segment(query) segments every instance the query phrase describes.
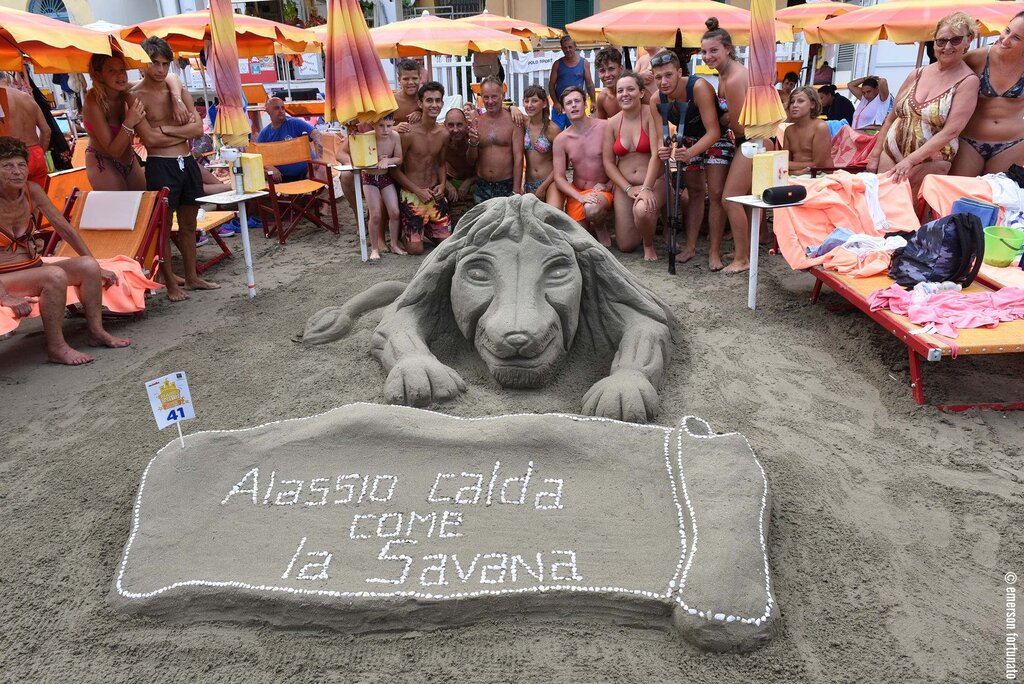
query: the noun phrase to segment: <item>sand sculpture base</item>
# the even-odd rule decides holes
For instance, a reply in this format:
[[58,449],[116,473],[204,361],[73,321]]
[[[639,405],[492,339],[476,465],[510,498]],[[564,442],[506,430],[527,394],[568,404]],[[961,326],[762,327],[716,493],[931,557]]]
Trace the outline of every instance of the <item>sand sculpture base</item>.
[[298,627],[323,626],[351,632],[452,627],[485,619],[534,617],[553,620],[591,617],[625,625],[671,627],[689,641],[712,650],[743,650],[760,646],[777,631],[778,609],[772,594],[766,550],[770,503],[765,475],[742,434],[713,435],[704,420],[688,417],[676,429],[565,415],[520,415],[466,419],[405,407],[353,403],[314,417],[280,422],[244,430],[188,434],[184,450],[174,440],[153,458],[142,476],[128,539],[109,600],[118,610],[179,621],[229,620]]

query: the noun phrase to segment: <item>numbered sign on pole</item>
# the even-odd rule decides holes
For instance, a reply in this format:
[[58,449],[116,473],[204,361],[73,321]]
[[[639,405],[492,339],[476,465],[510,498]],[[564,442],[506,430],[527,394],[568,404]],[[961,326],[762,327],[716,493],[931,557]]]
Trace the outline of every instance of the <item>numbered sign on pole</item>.
[[176,372],[147,382],[146,387],[153,413],[160,431],[170,425],[186,420],[195,418],[194,408],[192,403],[185,372]]

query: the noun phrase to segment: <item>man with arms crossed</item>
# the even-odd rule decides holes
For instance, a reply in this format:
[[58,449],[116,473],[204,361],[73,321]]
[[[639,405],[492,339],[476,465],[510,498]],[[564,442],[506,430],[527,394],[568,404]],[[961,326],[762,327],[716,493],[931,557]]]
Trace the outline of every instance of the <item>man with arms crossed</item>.
[[[606,121],[587,117],[585,106],[585,94],[581,88],[571,86],[563,92],[561,105],[571,125],[555,138],[553,153],[553,171],[554,181],[566,199],[566,213],[592,233],[596,233],[597,239],[606,247],[610,247],[611,242],[605,221],[613,199],[611,183],[604,170],[602,155],[602,142]],[[566,179],[567,159],[573,164],[573,179],[571,183]]]
[[[141,44],[152,62],[143,68],[144,79],[132,88],[131,94],[144,104],[146,118],[137,124],[137,132],[147,150],[146,177],[148,190],[169,189],[169,210],[177,212],[178,231],[174,240],[182,256],[184,268],[184,286],[188,289],[218,289],[220,285],[200,278],[196,269],[196,225],[199,206],[197,198],[203,196],[202,176],[198,164],[192,155],[188,141],[203,134],[203,126],[186,89],[182,93],[190,118],[185,125],[175,125],[165,82],[173,54],[168,44],[161,38],[148,38]],[[172,270],[168,243],[165,249],[166,258],[161,267],[169,299],[177,302],[187,298]]]
[[512,116],[502,105],[502,85],[495,77],[487,77],[481,84],[481,93],[486,112],[479,116],[475,122],[479,138],[476,171],[477,178],[473,191],[474,202],[478,204],[492,198],[521,194],[524,157],[524,140],[523,131],[515,126]]
[[402,136],[402,166],[391,170],[392,176],[402,189],[399,194],[400,221],[405,249],[411,254],[422,254],[424,236],[438,243],[451,235],[450,219],[445,195],[446,181],[446,151],[449,135],[445,127],[435,123],[443,105],[444,89],[440,83],[431,81],[420,87],[418,97],[423,115],[419,122],[410,126],[409,131]]

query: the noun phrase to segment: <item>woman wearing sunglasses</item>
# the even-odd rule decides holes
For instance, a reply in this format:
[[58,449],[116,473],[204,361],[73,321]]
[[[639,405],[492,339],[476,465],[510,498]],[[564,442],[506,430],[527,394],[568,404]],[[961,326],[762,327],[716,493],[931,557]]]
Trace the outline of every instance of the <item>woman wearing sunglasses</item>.
[[868,170],[886,174],[898,183],[910,179],[915,197],[924,176],[933,173],[943,174],[948,172],[958,147],[958,137],[974,112],[979,90],[979,78],[964,62],[964,58],[976,33],[976,21],[963,12],[956,12],[941,19],[936,27],[934,43],[937,61],[914,72],[903,84],[879,134],[880,144],[876,144],[868,163]]
[[1024,139],[1024,11],[1013,18],[993,45],[968,52],[964,61],[980,78],[979,98],[973,115],[960,136],[961,143],[951,169],[952,175],[975,176],[1006,171],[1012,164],[1024,164],[1024,145],[1019,145]]

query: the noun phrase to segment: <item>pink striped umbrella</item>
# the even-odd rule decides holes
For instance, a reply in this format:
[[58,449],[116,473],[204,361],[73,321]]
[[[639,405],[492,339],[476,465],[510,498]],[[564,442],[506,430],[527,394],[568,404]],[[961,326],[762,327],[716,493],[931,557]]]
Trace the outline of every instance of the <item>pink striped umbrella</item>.
[[248,138],[249,124],[244,108],[240,72],[238,66],[239,56],[235,38],[234,14],[231,5],[231,0],[210,0],[209,13],[211,45],[210,49],[209,70],[213,76],[216,92],[219,102],[214,131],[228,146],[244,145]]
[[355,120],[366,123],[372,122],[397,109],[397,103],[390,87],[359,4],[357,0],[328,0],[327,24],[324,39],[326,95],[325,120],[346,123]]

